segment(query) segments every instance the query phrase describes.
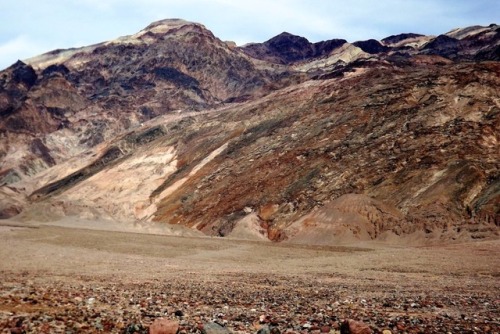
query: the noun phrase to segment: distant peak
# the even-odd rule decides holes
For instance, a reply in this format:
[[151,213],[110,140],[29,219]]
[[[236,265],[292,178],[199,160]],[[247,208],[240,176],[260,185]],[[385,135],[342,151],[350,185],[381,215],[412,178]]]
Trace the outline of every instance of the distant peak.
[[283,32],[279,34],[275,37],[297,37],[297,35],[292,34],[288,32]]
[[286,32],[284,32],[263,43],[269,46],[269,47],[281,50],[281,51],[286,50],[297,49],[295,50],[303,49],[303,50],[311,48],[311,44],[306,38]]
[[[207,35],[214,37],[212,33],[204,25],[197,23],[188,21],[181,19],[165,19],[154,22],[150,24],[145,28],[136,34],[132,36],[132,39],[139,40],[137,39],[142,39],[142,36],[152,36],[156,35],[161,36],[170,35],[174,36],[178,35],[192,32],[199,33]],[[122,38],[118,40],[130,41],[130,38]]]
[[404,40],[414,38],[422,37],[425,35],[413,33],[400,33],[402,34],[392,35],[387,37],[381,40],[383,42],[387,44],[396,43],[400,42]]
[[308,42],[308,40],[304,37],[297,35],[292,34],[288,32],[282,32],[269,40],[269,41],[285,39],[291,39],[304,40]]
[[17,68],[27,66],[27,64],[20,60],[17,60],[17,61],[9,67],[13,68]]
[[171,19],[165,19],[157,21],[154,22],[148,25],[144,30],[153,31],[159,30],[166,31],[188,25],[197,26],[205,28],[202,24],[197,23],[184,20],[182,19],[175,18]]

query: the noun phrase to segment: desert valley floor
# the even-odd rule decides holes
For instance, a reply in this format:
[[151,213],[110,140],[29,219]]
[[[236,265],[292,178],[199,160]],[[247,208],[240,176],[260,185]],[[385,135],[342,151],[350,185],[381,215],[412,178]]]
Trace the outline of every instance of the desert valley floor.
[[374,332],[409,333],[498,333],[500,329],[500,257],[500,241],[494,240],[420,247],[369,243],[346,246],[308,246],[200,237],[173,236],[44,225],[3,224],[0,228],[0,326],[2,333],[91,333],[96,332],[143,333],[156,318],[163,317],[179,320],[181,333],[200,332],[205,324],[216,321],[233,333],[255,333],[260,329],[294,333],[338,332],[340,322],[344,319],[359,320],[369,325]]

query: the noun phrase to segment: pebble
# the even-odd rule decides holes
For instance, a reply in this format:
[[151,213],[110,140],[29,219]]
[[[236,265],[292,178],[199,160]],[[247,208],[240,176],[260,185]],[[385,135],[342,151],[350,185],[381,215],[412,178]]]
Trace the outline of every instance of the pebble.
[[302,326],[302,328],[307,329],[309,329],[313,326],[311,324],[307,322],[308,323],[304,323]]
[[329,326],[323,326],[320,328],[320,332],[323,333],[329,333],[331,331],[331,327]]
[[205,334],[227,334],[231,332],[225,327],[221,326],[218,324],[211,322],[212,323],[207,323],[203,325],[202,333]]
[[271,332],[269,326],[264,326],[258,330],[257,333],[258,334],[271,334]]
[[[75,283],[53,281],[43,285],[26,282],[22,277],[2,273],[6,283],[0,286],[0,305],[5,312],[0,312],[0,332],[54,333],[59,332],[75,333],[92,332],[144,334],[154,330],[161,318],[178,323],[177,334],[198,333],[218,334],[237,333],[271,334],[290,333],[337,333],[341,328],[341,319],[359,319],[369,330],[379,328],[378,333],[389,334],[398,332],[417,333],[421,332],[460,333],[464,332],[491,333],[500,333],[495,310],[496,296],[491,282],[471,292],[470,287],[456,284],[452,290],[434,290],[424,297],[415,297],[414,287],[399,289],[397,295],[384,292],[387,286],[366,286],[339,284],[318,280],[312,277],[274,277],[258,274],[244,274],[239,277],[231,276],[226,279],[223,275],[210,281],[210,292],[207,294],[207,286],[198,279],[184,276],[179,280],[130,283],[96,281]],[[419,312],[411,315],[404,311],[404,305],[409,309],[420,304]],[[343,326],[343,333],[360,333],[359,329]],[[432,308],[441,303],[443,309]],[[473,292],[478,295],[470,297]]]

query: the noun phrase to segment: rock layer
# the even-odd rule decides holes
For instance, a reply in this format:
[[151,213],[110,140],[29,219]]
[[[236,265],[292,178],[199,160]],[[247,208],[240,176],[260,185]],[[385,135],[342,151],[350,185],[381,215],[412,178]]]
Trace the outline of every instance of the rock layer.
[[264,43],[237,48],[219,40],[203,26],[180,20],[166,20],[153,23],[137,34],[80,49],[59,50],[15,64],[2,72],[0,83],[0,157],[0,218],[32,219],[43,212],[49,220],[70,215],[154,224],[178,224],[212,235],[280,241],[330,243],[345,240],[367,240],[414,234],[423,235],[423,240],[477,239],[498,236],[500,195],[498,139],[500,118],[498,44],[499,26],[462,28],[437,37],[404,34],[377,41],[371,40],[351,44],[339,39],[314,44],[301,37],[284,33]]

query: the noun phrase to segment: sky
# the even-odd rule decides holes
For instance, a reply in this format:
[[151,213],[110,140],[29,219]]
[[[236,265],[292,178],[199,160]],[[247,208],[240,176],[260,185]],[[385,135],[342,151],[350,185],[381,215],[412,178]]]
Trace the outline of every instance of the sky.
[[6,68],[15,62],[56,49],[85,46],[136,33],[152,22],[168,18],[179,18],[203,24],[220,39],[233,41],[240,45],[251,42],[263,42],[284,31],[305,37],[312,42],[336,38],[342,38],[351,42],[373,38],[380,39],[394,34],[410,32],[437,36],[459,26],[500,24],[500,0],[214,0],[0,0],[0,69]]

